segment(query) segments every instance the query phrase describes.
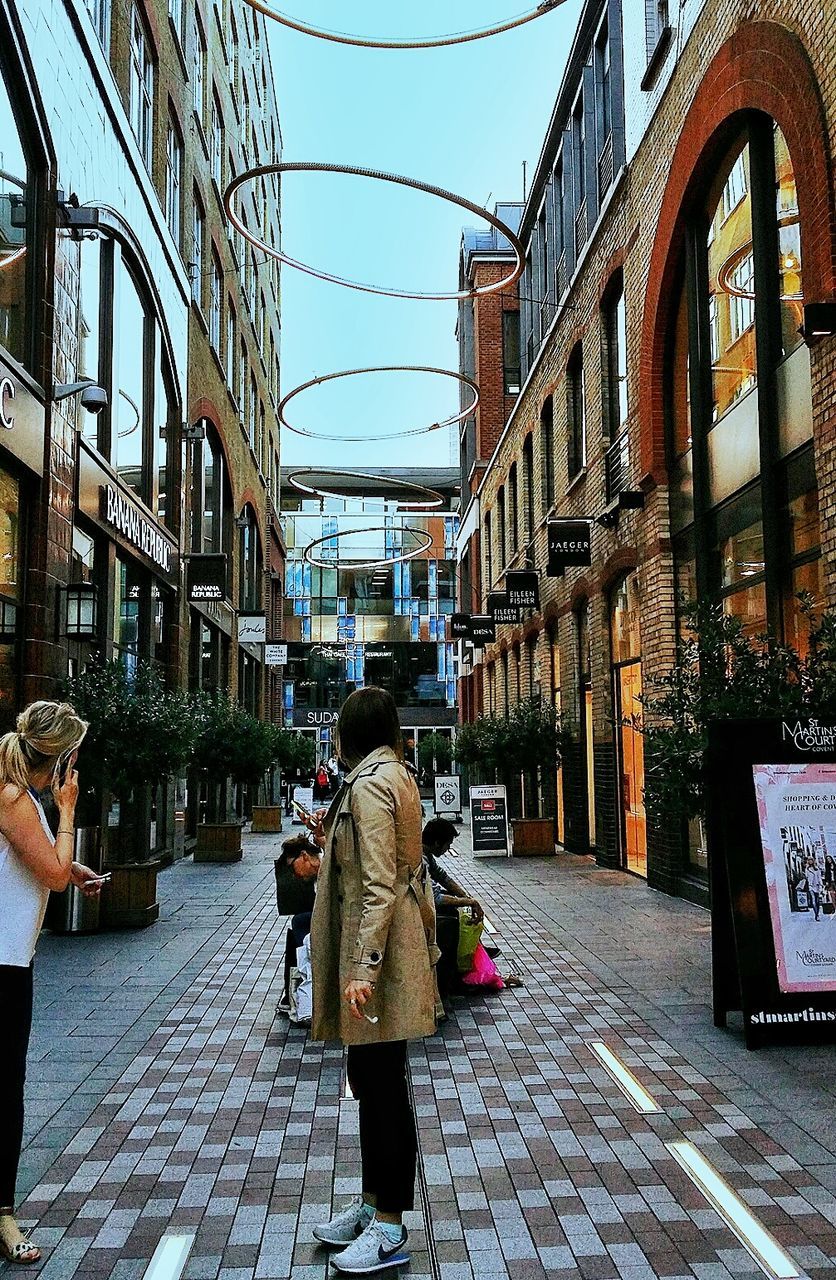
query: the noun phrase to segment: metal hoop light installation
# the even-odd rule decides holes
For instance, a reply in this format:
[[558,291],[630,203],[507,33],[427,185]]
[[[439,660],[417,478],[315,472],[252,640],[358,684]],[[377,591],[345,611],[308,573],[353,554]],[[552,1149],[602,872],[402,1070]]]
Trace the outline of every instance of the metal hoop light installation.
[[246,0],[252,7],[281,25],[306,35],[332,42],[361,48],[399,50],[441,48],[476,41],[506,32],[531,22],[556,8],[564,0],[544,0],[532,10],[489,27],[436,37],[421,37],[405,40],[367,39],[359,36],[317,28],[301,22],[273,8],[261,0]]
[[373,569],[402,563],[417,557],[430,548],[433,541],[432,536],[424,530],[405,525],[399,531],[424,540],[413,549],[396,556],[385,557],[368,561],[359,561],[348,559],[316,557],[313,553],[315,548],[327,542],[333,543],[343,537],[372,533],[392,533],[391,529],[385,526],[372,526],[330,534],[313,541],[304,548],[303,560],[311,565],[322,568],[330,568]]
[[[288,475],[288,483],[298,491],[321,498],[332,498],[338,500],[352,495],[344,492],[305,482],[304,477],[321,477],[334,476],[344,479],[354,479],[375,481],[379,482],[382,478],[373,474],[357,471],[310,467],[298,470]],[[442,506],[445,498],[435,490],[411,481],[386,476],[385,480],[387,489],[405,490],[410,493],[422,495],[418,498],[406,499],[395,498],[395,502],[399,510],[411,510],[415,511],[430,510]],[[375,494],[366,494],[368,498]]]
[[[480,396],[478,385],[466,375],[454,371],[422,366],[381,366],[342,371],[315,378],[294,388],[281,401],[278,408],[278,418],[281,425],[294,433],[315,439],[348,443],[389,440],[425,434],[431,431],[457,425],[473,413],[479,404]],[[372,373],[425,373],[452,378],[467,387],[472,392],[473,400],[464,409],[442,421],[417,428],[412,428],[382,436],[378,434],[359,436],[329,435],[292,425],[285,416],[286,407],[292,399],[315,386],[331,381]]]
[[[234,178],[224,191],[223,202],[228,218],[235,228],[252,246],[283,263],[319,279],[371,294],[414,300],[443,301],[460,301],[507,290],[521,277],[524,268],[525,251],[515,232],[493,213],[463,197],[422,181],[376,170],[332,164],[307,162],[278,162],[273,164],[253,167]],[[455,205],[486,221],[507,239],[515,255],[515,264],[504,278],[494,283],[456,292],[438,293],[393,289],[354,281],[323,271],[294,259],[269,244],[249,229],[234,208],[234,198],[241,187],[258,179],[291,172],[326,173],[361,177],[404,187],[431,195]]]

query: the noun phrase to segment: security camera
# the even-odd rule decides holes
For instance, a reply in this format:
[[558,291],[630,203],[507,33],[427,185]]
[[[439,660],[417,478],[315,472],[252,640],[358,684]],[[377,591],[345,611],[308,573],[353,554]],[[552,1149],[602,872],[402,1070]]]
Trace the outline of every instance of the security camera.
[[88,385],[81,391],[80,401],[82,408],[91,413],[97,415],[101,413],[108,403],[108,395],[106,390],[102,387],[98,385]]

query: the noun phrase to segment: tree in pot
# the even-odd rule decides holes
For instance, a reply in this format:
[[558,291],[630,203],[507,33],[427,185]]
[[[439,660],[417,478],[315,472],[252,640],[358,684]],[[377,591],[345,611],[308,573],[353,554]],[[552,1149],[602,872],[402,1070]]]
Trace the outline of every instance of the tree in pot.
[[252,814],[252,831],[257,832],[276,832],[281,830],[282,818],[282,808],[277,799],[277,770],[280,782],[302,771],[312,773],[315,765],[316,751],[313,741],[305,735],[274,725],[269,726],[271,738],[271,758],[265,788],[267,803],[254,806]]
[[193,750],[195,727],[190,698],[166,686],[159,672],[146,662],[129,667],[122,659],[97,662],[67,682],[65,693],[89,726],[79,759],[79,773],[82,801],[79,811],[80,824],[99,825],[106,804],[107,820],[103,845],[106,865],[114,874],[103,904],[103,916],[110,925],[137,925],[151,923],[160,913],[156,898],[156,872],[160,862],[159,833],[167,828],[164,822],[152,826],[154,805],[162,806],[160,795],[163,783],[182,772]]
[[238,861],[241,856],[241,821],[232,817],[228,783],[258,785],[274,759],[274,727],[258,719],[220,693],[213,695],[198,694],[193,700],[196,715],[197,729],[192,765],[201,773],[207,789],[206,819],[198,826],[195,861]]
[[645,802],[649,823],[658,833],[689,829],[692,840],[705,850],[706,777],[705,760],[710,722],[714,720],[836,716],[836,613],[815,614],[810,599],[801,597],[809,631],[806,654],[766,636],[752,636],[744,632],[740,619],[725,614],[720,606],[699,603],[682,611],[682,632],[672,668],[661,675],[646,680],[641,719],[637,724],[645,739]]
[[433,732],[419,739],[417,751],[418,762],[421,778],[430,779],[433,775],[449,773],[453,757],[453,746],[451,737],[437,732]]

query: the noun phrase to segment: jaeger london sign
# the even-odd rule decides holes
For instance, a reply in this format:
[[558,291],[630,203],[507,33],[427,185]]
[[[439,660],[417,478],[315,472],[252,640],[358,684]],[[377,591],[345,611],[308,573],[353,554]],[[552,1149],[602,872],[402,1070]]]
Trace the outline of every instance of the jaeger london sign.
[[547,531],[548,541],[548,576],[559,576],[567,566],[587,567],[591,565],[591,521],[587,519],[554,519],[548,521]]
[[172,550],[171,545],[155,526],[140,511],[133,503],[109,484],[101,487],[101,516],[104,521],[124,536],[128,542],[148,557],[166,573],[170,573]]

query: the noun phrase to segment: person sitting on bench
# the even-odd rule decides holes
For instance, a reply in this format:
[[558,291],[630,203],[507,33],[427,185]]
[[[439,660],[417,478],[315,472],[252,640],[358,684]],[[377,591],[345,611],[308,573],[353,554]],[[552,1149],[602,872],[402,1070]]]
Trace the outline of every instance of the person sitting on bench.
[[295,905],[301,905],[301,898],[310,898],[310,909],[299,911],[292,915],[286,939],[283,992],[278,1005],[278,1012],[286,1013],[290,1010],[289,991],[290,972],[296,965],[298,949],[310,932],[315,884],[321,865],[321,857],[319,847],[306,835],[298,834],[284,841],[280,857],[276,861],[277,905],[282,915],[283,888],[291,891],[285,896],[296,900]]

